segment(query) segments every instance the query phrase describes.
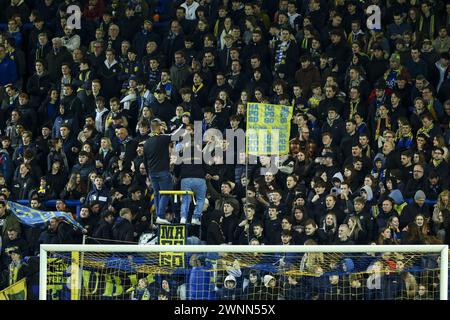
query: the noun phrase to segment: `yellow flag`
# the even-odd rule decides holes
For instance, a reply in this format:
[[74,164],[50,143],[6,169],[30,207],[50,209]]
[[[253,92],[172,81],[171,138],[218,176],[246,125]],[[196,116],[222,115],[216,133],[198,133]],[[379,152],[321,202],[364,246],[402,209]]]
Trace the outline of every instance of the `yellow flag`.
[[247,154],[256,155],[283,155],[289,153],[289,147],[290,127],[293,110],[292,106],[279,105],[259,103],[250,103],[247,103],[247,120],[246,143],[246,148]]
[[17,282],[12,285],[1,291],[0,292],[0,300],[26,300],[27,298],[27,293],[26,278],[23,278],[23,279]]

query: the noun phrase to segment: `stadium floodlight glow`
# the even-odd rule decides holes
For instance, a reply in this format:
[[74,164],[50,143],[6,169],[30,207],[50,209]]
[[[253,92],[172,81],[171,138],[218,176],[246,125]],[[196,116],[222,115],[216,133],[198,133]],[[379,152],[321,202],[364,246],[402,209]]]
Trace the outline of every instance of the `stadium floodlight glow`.
[[[331,245],[317,246],[286,246],[274,245],[260,246],[238,245],[221,245],[217,246],[203,245],[185,245],[181,246],[165,245],[41,245],[40,250],[40,279],[39,296],[41,300],[47,300],[47,289],[48,279],[47,275],[48,263],[48,259],[59,253],[66,253],[66,257],[70,252],[70,269],[71,275],[67,281],[67,286],[76,289],[71,289],[71,299],[75,300],[79,298],[83,272],[83,256],[90,254],[100,254],[104,255],[113,254],[152,254],[155,258],[157,254],[174,253],[192,253],[241,254],[244,256],[250,254],[306,254],[320,253],[327,254],[377,253],[402,254],[413,254],[415,258],[424,258],[417,254],[429,254],[435,256],[439,256],[440,261],[439,276],[439,293],[436,292],[440,300],[447,300],[448,296],[448,246],[446,245],[369,245],[351,245],[335,246]],[[355,255],[355,261],[359,257]],[[124,261],[130,258],[122,258]]]

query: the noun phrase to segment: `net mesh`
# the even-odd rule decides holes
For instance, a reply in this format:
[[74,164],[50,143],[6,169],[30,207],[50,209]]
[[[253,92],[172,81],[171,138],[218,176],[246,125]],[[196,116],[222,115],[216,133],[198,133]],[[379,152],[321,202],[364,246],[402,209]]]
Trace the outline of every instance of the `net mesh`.
[[128,253],[83,252],[75,255],[71,252],[48,252],[47,267],[47,299],[54,300],[80,299],[85,300],[282,300],[435,300],[439,299],[440,256],[436,254],[408,253],[287,253],[280,254],[264,253],[174,253],[170,252]]

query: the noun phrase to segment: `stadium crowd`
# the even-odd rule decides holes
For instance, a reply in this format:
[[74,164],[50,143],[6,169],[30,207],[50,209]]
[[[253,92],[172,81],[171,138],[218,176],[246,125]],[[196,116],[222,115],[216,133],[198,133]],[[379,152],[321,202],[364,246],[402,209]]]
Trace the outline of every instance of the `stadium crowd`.
[[[63,220],[53,219],[42,228],[21,224],[6,206],[6,200],[29,200],[28,205],[38,210],[55,210],[44,205],[47,200],[56,200],[56,210],[70,212],[86,230],[91,243],[136,243],[142,234],[153,232],[159,224],[188,223],[190,242],[212,244],[306,244],[418,244],[449,243],[450,195],[448,191],[450,124],[450,27],[450,4],[443,1],[385,0],[358,1],[292,0],[131,0],[127,1],[111,0],[0,0],[0,192],[1,287],[5,287],[27,274],[23,257],[37,255],[40,244],[81,243],[82,233]],[[245,130],[247,102],[293,105],[294,109],[291,124],[289,154],[273,159],[276,169],[261,175],[261,168],[271,168],[270,157],[259,157],[257,164],[228,164],[220,153],[208,162],[175,164],[169,150],[177,147],[172,138],[181,129],[193,140],[194,130]],[[381,8],[381,28],[368,30],[366,8],[373,3]],[[196,204],[186,195],[181,203],[174,203],[169,196],[160,196],[158,190],[193,190]],[[225,154],[231,148],[225,140],[209,138],[200,146],[203,151],[219,147]],[[67,7],[76,3],[81,9],[81,29],[76,29]],[[79,214],[67,205],[66,200],[80,200]],[[245,150],[233,149],[235,160],[245,157]]]

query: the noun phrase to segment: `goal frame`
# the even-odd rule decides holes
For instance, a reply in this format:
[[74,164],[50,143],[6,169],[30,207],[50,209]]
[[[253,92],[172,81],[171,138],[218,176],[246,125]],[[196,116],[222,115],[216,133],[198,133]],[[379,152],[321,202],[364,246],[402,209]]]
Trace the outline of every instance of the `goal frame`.
[[[389,252],[408,253],[412,252],[421,253],[429,253],[440,254],[440,300],[448,300],[448,266],[449,245],[343,245],[339,246],[333,245],[304,246],[298,245],[287,246],[279,245],[266,245],[262,246],[240,245],[185,245],[181,246],[177,245],[83,245],[79,244],[67,245],[58,244],[60,245],[40,245],[40,267],[39,300],[47,300],[47,252],[71,252],[71,254],[76,256],[84,252],[131,252],[129,253],[164,252],[209,253],[225,252],[228,253],[365,253],[378,253]],[[79,281],[75,276],[71,281]]]

